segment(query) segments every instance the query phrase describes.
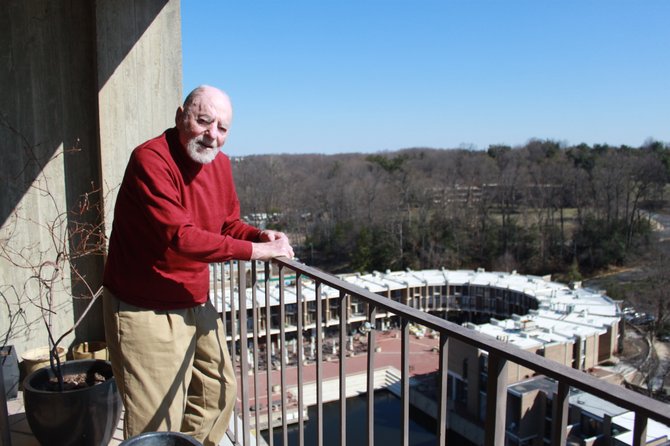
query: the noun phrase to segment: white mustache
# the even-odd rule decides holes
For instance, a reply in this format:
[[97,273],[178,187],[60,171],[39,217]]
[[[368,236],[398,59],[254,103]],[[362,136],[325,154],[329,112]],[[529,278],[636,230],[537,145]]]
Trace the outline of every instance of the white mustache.
[[196,139],[196,142],[200,145],[210,149],[214,149],[218,147],[215,146],[215,141],[208,142],[204,140],[205,139],[201,137],[201,138]]

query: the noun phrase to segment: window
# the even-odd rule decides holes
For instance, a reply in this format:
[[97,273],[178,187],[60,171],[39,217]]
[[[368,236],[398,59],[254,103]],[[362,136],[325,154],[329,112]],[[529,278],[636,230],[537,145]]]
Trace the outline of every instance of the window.
[[467,382],[457,378],[456,383],[456,401],[463,404],[467,404],[468,394],[468,386]]

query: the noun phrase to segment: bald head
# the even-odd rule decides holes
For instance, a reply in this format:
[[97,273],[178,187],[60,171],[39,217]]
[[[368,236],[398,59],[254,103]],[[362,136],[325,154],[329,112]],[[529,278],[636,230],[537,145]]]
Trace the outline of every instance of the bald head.
[[204,85],[196,88],[187,96],[183,106],[178,108],[175,119],[180,141],[187,151],[190,157],[196,161],[204,164],[212,162],[225,142],[232,119],[232,105],[227,94],[215,87]]
[[186,98],[183,105],[183,109],[186,110],[199,101],[203,97],[208,98],[215,101],[219,101],[227,103],[228,107],[232,110],[231,102],[229,96],[223,91],[215,87],[204,85],[196,87],[193,91],[192,90]]

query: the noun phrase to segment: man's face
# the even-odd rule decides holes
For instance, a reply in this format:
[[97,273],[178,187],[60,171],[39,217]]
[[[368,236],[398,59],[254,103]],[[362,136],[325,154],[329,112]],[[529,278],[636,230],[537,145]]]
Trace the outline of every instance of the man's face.
[[179,140],[186,149],[189,156],[198,163],[205,164],[212,162],[225,142],[232,119],[232,107],[227,96],[218,90],[212,88],[204,90],[194,98],[192,102],[183,109],[178,109],[176,119],[176,125],[179,132]]

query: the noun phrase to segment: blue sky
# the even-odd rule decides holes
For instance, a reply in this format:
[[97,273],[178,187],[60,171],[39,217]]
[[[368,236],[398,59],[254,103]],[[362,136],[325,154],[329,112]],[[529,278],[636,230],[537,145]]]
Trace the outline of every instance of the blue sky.
[[203,1],[181,1],[184,94],[203,83],[226,89],[234,104],[234,121],[225,151],[230,154],[374,152],[414,147],[487,149],[490,144],[524,145],[531,138],[549,139],[571,144],[583,143],[640,146],[649,138],[670,143],[670,0],[419,0]]

